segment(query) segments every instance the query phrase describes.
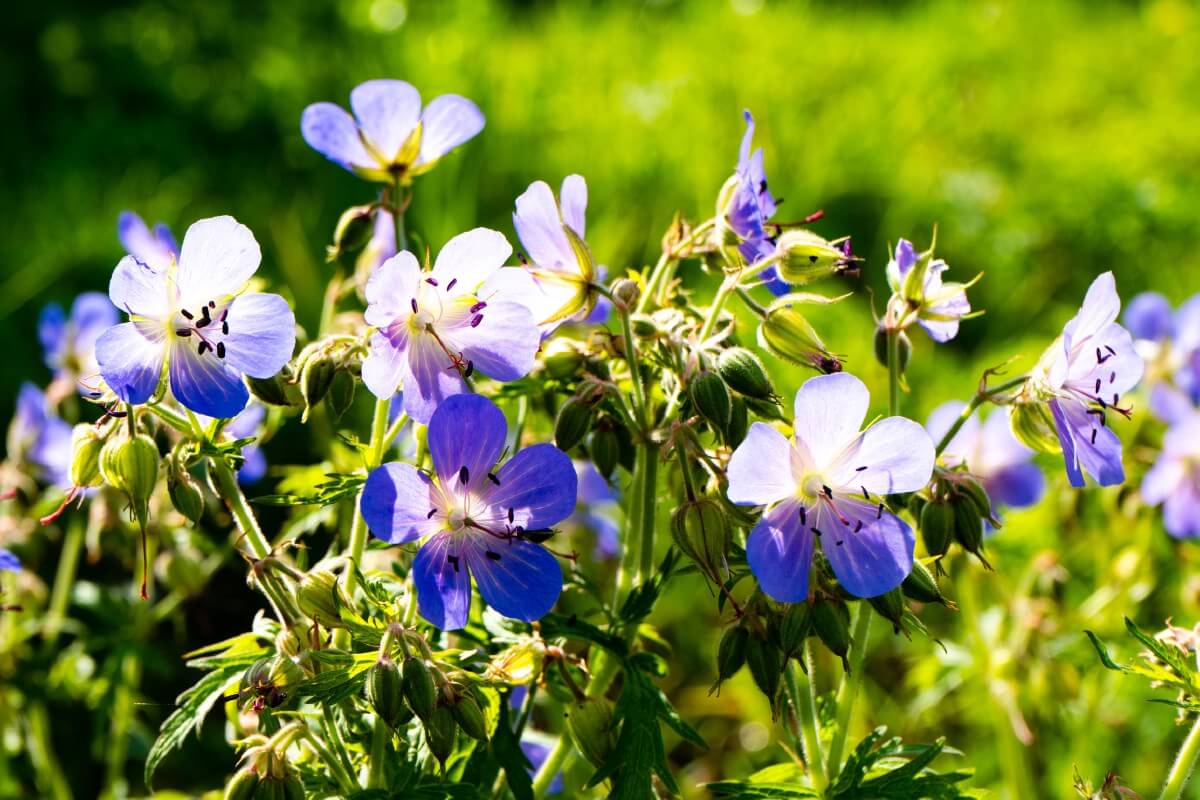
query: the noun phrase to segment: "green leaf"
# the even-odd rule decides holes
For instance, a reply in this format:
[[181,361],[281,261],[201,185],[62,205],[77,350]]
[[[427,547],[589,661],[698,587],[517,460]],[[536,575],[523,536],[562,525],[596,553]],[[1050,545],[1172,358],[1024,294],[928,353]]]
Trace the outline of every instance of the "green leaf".
[[532,779],[530,772],[533,766],[522,750],[519,742],[512,729],[508,702],[500,702],[499,707],[499,718],[497,726],[490,743],[491,754],[504,771],[507,784],[515,800],[533,800]]
[[584,621],[573,615],[568,617],[555,613],[550,613],[543,617],[539,623],[542,636],[547,639],[561,637],[595,644],[608,650],[624,659],[629,649],[623,638],[607,633],[598,627]]
[[161,761],[172,751],[180,747],[190,732],[194,731],[198,734],[206,715],[225,694],[227,687],[245,670],[245,665],[226,664],[206,674],[193,686],[178,696],[176,710],[163,722],[158,736],[147,755],[144,771],[144,779],[147,787],[152,788],[153,775]]

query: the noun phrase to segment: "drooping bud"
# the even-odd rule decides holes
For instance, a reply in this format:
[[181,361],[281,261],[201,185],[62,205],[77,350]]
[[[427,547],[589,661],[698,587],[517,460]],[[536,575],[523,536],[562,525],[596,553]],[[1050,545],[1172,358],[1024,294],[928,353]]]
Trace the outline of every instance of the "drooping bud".
[[778,305],[770,308],[758,329],[758,336],[761,345],[775,355],[798,365],[814,369],[823,373],[839,372],[842,368],[840,360],[828,350],[815,330],[803,315],[791,305]]
[[905,596],[918,602],[927,603],[938,603],[952,609],[956,607],[941,591],[932,572],[919,560],[914,560],[912,570],[902,583],[900,588]]
[[614,300],[618,305],[628,309],[632,309],[637,305],[641,292],[639,285],[633,280],[626,278],[620,278],[613,283],[611,290]]
[[710,691],[718,691],[722,683],[735,675],[745,665],[749,633],[743,625],[738,624],[727,628],[720,639],[717,656],[717,679]]
[[555,338],[548,342],[543,352],[542,362],[547,376],[556,380],[565,381],[574,377],[578,374],[584,363],[584,357],[577,344],[571,340],[562,338]]
[[731,398],[729,390],[722,378],[717,373],[706,370],[702,370],[689,381],[688,392],[693,405],[702,418],[710,424],[713,430],[723,433],[727,430],[731,413]]
[[567,708],[567,731],[576,749],[593,766],[600,767],[607,761],[615,746],[615,739],[613,731],[613,704],[605,698],[589,698],[581,701],[572,702]]
[[413,711],[423,720],[428,721],[434,712],[437,696],[436,688],[431,671],[432,667],[423,660],[418,658],[409,658],[404,661],[402,669],[403,685],[403,693]]
[[577,397],[572,397],[565,401],[560,408],[555,421],[555,444],[560,450],[567,452],[580,443],[590,430],[594,416],[594,407]]
[[360,205],[347,208],[340,217],[334,231],[333,242],[327,252],[327,260],[349,266],[354,256],[370,241],[374,229],[376,209],[369,205]]
[[813,604],[812,613],[812,623],[814,631],[829,650],[842,659],[844,669],[849,672],[849,665],[846,658],[851,641],[850,632],[850,611],[844,602],[827,600]]
[[749,425],[748,407],[742,398],[734,396],[731,408],[731,417],[726,436],[726,444],[731,447],[735,447],[743,441],[748,433]]
[[[897,354],[900,375],[905,373],[911,357],[912,346],[911,341],[904,331],[897,331]],[[877,327],[874,336],[874,352],[878,362],[885,367],[889,367],[888,342],[887,330],[882,327]]]
[[598,472],[606,478],[611,476],[620,458],[620,443],[618,434],[610,426],[600,425],[592,432],[589,442],[589,453]]
[[98,485],[101,480],[99,461],[104,442],[94,425],[80,424],[75,426],[72,432],[72,456],[69,475],[72,485],[82,488]]
[[399,667],[390,658],[377,660],[368,670],[364,686],[365,697],[378,717],[393,730],[406,721],[405,717],[411,718],[412,713],[405,703],[402,690],[402,679]]
[[357,383],[352,374],[347,370],[338,370],[333,377],[327,393],[327,404],[335,421],[340,420],[353,403]]
[[730,524],[720,504],[706,496],[683,502],[673,513],[671,523],[673,539],[680,550],[693,559],[710,577],[718,578],[724,571],[731,538]]
[[721,377],[729,387],[740,394],[753,399],[768,400],[775,397],[774,388],[764,364],[756,354],[746,348],[734,347],[722,351],[717,360],[717,368]]
[[428,718],[424,718],[424,727],[428,748],[438,761],[444,765],[445,761],[452,752],[458,728],[458,724],[451,710],[447,705],[439,704],[433,709]]
[[953,534],[955,539],[963,548],[967,552],[975,556],[986,566],[990,566],[982,554],[983,544],[983,517],[977,508],[975,500],[965,494],[956,494],[951,504],[953,511]]
[[270,378],[263,379],[246,376],[246,382],[250,392],[257,400],[267,405],[283,407],[295,407],[302,404],[302,398],[296,397],[294,386],[289,393],[289,368],[285,367],[283,371]]
[[305,574],[298,583],[296,597],[300,611],[320,625],[327,628],[339,628],[344,627],[339,611],[339,607],[349,607],[349,602],[345,599],[336,575],[331,572],[323,570],[317,570]]
[[167,480],[168,494],[175,509],[188,520],[194,524],[198,523],[204,511],[204,498],[201,488],[184,466],[180,458],[174,457],[168,461]]
[[122,436],[112,437],[102,448],[99,461],[99,469],[106,482],[127,495],[139,520],[144,524],[148,511],[148,504],[157,482],[160,459],[158,449],[153,440],[143,434],[132,437]]
[[879,596],[868,598],[868,602],[878,614],[892,623],[894,632],[899,634],[906,607],[902,591],[897,587]]
[[301,417],[302,422],[306,422],[310,412],[327,394],[338,370],[335,361],[327,355],[318,352],[306,359],[301,370],[299,383],[302,397],[305,403],[305,409]]
[[782,233],[776,241],[777,270],[783,281],[794,286],[806,284],[842,272],[850,262],[846,251],[812,232],[801,229],[791,229]]
[[1010,427],[1015,437],[1025,445],[1038,452],[1052,454],[1061,453],[1061,443],[1057,435],[1053,418],[1047,404],[1032,402],[1022,402],[1012,405],[1010,412]]
[[224,800],[254,800],[260,781],[260,777],[254,765],[248,764],[239,769],[226,786],[224,794]]
[[919,518],[919,524],[922,541],[927,553],[931,556],[943,556],[948,550],[954,534],[954,512],[947,503],[941,500],[933,500],[928,502],[922,507]]
[[789,603],[785,608],[778,623],[780,645],[785,657],[791,657],[799,650],[810,633],[812,625],[812,608],[807,602]]
[[746,644],[746,662],[755,683],[769,702],[774,714],[782,675],[782,662],[781,655],[776,645],[751,633]]
[[458,690],[454,700],[448,705],[453,717],[466,735],[479,741],[486,742],[488,738],[487,722],[482,709],[473,696],[466,690]]

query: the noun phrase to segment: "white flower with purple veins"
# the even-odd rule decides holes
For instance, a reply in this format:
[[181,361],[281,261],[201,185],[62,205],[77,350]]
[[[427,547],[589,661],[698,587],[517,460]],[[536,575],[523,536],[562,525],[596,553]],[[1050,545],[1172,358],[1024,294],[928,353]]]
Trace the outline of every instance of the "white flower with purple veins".
[[1084,487],[1084,470],[1103,486],[1124,482],[1121,441],[1108,426],[1110,411],[1127,417],[1132,410],[1121,407],[1121,396],[1134,388],[1141,379],[1144,367],[1128,331],[1116,322],[1121,307],[1112,272],[1105,272],[1093,280],[1078,314],[1067,323],[1060,338],[1046,350],[1031,375],[1022,395],[1048,405],[1071,485]]
[[817,540],[841,585],[855,597],[876,597],[898,586],[911,571],[915,539],[911,527],[887,509],[882,496],[920,490],[930,481],[935,459],[933,442],[921,425],[902,417],[887,417],[859,432],[869,406],[869,391],[859,379],[845,372],[810,378],[795,395],[793,436],[790,441],[771,426],[757,421],[733,454],[728,465],[728,498],[736,504],[767,506],[766,511],[747,539],[746,554],[751,570],[766,593],[780,602],[800,602],[808,597],[809,573]]
[[164,223],[159,223],[151,230],[139,215],[131,211],[123,211],[118,217],[118,239],[128,254],[140,262],[155,269],[164,271],[178,258],[179,248],[171,231]]
[[1164,436],[1162,452],[1154,465],[1144,477],[1141,487],[1142,499],[1150,505],[1162,505],[1164,526],[1174,538],[1200,538],[1200,412],[1195,412],[1188,417],[1172,425]]
[[372,274],[366,286],[366,322],[377,330],[371,336],[370,351],[362,366],[362,380],[377,398],[386,399],[403,389],[403,409],[416,421],[425,425],[443,399],[466,391],[466,379],[478,371],[498,381],[515,381],[530,372],[540,341],[539,331],[529,310],[503,281],[491,282],[513,251],[502,233],[481,227],[455,236],[441,249],[430,272],[423,271],[413,253],[405,251],[387,260]]
[[69,317],[58,304],[52,303],[43,308],[38,323],[38,336],[43,348],[46,364],[54,373],[56,383],[76,384],[80,394],[92,391],[87,385],[99,375],[99,368],[95,356],[95,344],[100,335],[119,321],[117,311],[106,296],[97,292],[86,292],[74,298]]
[[484,116],[472,101],[456,95],[441,95],[423,108],[418,90],[406,82],[398,80],[370,80],[354,88],[349,96],[353,116],[334,103],[322,102],[307,106],[301,118],[301,134],[309,145],[332,161],[368,180],[387,183],[408,183],[412,177],[430,170],[439,158],[478,134],[484,126]]
[[895,316],[902,329],[914,318],[935,342],[943,343],[955,338],[959,328],[959,322],[972,311],[965,291],[970,284],[943,282],[942,275],[949,267],[944,260],[932,258],[932,250],[918,254],[909,240],[901,239],[896,246],[894,255],[887,265],[886,272],[889,284],[894,294],[889,304],[889,313]]
[[262,260],[259,246],[250,230],[228,215],[197,221],[188,230],[178,259],[161,268],[128,256],[119,263],[110,281],[109,296],[113,303],[128,314],[131,320],[109,329],[97,342],[96,355],[104,380],[121,401],[135,404],[146,403],[157,390],[165,365],[172,394],[183,406],[199,414],[217,418],[232,418],[246,406],[249,394],[242,375],[265,379],[274,376],[290,360],[295,342],[295,323],[292,310],[280,295],[242,292]]

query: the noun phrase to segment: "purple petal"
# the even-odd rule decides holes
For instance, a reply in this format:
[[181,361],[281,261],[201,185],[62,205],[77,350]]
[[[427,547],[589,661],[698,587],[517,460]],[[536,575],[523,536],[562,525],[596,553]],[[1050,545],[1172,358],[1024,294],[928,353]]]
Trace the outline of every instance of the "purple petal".
[[522,449],[496,473],[497,484],[491,481],[482,499],[491,507],[513,511],[513,523],[527,530],[547,529],[573,514],[577,501],[578,481],[571,459],[563,452],[551,444],[537,444]]
[[247,486],[255,484],[267,475],[268,463],[262,448],[256,445],[248,445],[242,449],[243,464],[237,471],[237,480],[240,485]]
[[842,372],[809,378],[796,393],[794,404],[794,429],[796,438],[805,444],[817,467],[823,469],[829,466],[856,437],[865,418],[869,404],[869,393],[862,381],[850,373]]
[[[487,477],[496,464],[505,445],[507,434],[507,423],[503,413],[490,399],[479,395],[460,394],[446,399],[433,414],[428,423],[428,445],[434,467],[444,491],[449,491],[452,486],[457,493],[467,490],[482,491],[491,484]],[[467,480],[464,488],[461,479],[465,467]],[[574,481],[574,472],[571,468],[572,485]]]
[[512,253],[512,248],[503,233],[482,227],[459,234],[446,243],[439,253],[433,267],[431,275],[450,297],[476,292],[491,275],[501,268]]
[[261,250],[250,229],[239,223],[231,216],[226,215],[200,220],[192,224],[186,232],[179,260],[177,283],[180,301],[184,308],[222,299],[239,293],[256,271],[261,261]]
[[1134,388],[1141,379],[1144,369],[1144,361],[1136,352],[1129,332],[1118,324],[1113,323],[1104,327],[1096,334],[1085,339],[1076,339],[1077,347],[1070,355],[1064,385],[1090,396],[1100,396],[1109,403],[1113,394],[1122,395]]
[[[554,744],[554,740],[547,740],[533,737],[542,736],[533,731],[527,731],[520,740],[520,747],[525,757],[530,763],[528,771],[531,776],[539,770],[548,757]],[[563,789],[563,776],[560,770],[555,776],[547,789],[547,797],[561,793]],[[512,691],[515,698],[517,691],[525,687],[517,687]]]
[[1160,455],[1151,469],[1147,471],[1140,487],[1140,493],[1144,502],[1152,506],[1161,504],[1177,492],[1185,480],[1189,477],[1187,465],[1183,459],[1165,453]]
[[909,241],[905,239],[900,239],[897,243],[894,254],[894,261],[898,276],[901,280],[916,264],[917,258],[913,244]]
[[430,518],[430,510],[444,506],[441,495],[428,476],[408,464],[394,462],[383,465],[370,473],[364,486],[360,503],[362,516],[374,536],[392,544],[403,544],[435,532],[442,526],[442,519]]
[[361,377],[368,389],[379,399],[385,399],[395,395],[400,384],[407,372],[407,360],[406,356],[407,338],[406,333],[398,346],[392,339],[380,332],[371,333],[369,353],[363,361]]
[[118,312],[105,294],[98,292],[86,292],[77,296],[72,304],[70,322],[74,328],[75,346],[76,351],[81,353],[93,348],[96,338],[107,329],[118,323]]
[[350,96],[351,107],[358,122],[367,139],[386,163],[396,162],[402,148],[416,127],[421,115],[421,99],[418,90],[405,81],[380,79],[366,81],[353,89]]
[[1045,488],[1045,477],[1040,468],[1030,462],[1010,466],[991,475],[984,482],[984,487],[993,503],[1015,508],[1021,508],[1033,505],[1041,498]]
[[1033,451],[1018,441],[1012,432],[1010,420],[1007,414],[993,410],[981,427],[977,455],[972,457],[977,463],[971,463],[971,469],[975,474],[987,478],[1007,468],[1028,463],[1033,455]]
[[917,423],[902,417],[888,417],[872,425],[851,443],[839,456],[835,464],[829,467],[834,485],[866,490],[871,493],[885,495],[916,491],[925,487],[931,477],[935,459],[934,445],[927,432]]
[[466,537],[442,532],[430,538],[420,549],[413,563],[412,574],[417,592],[420,615],[435,626],[443,630],[455,630],[464,627],[468,621],[471,598],[469,566],[465,559],[463,543]]
[[156,271],[148,265],[139,262],[131,256],[127,256],[118,263],[111,278],[109,288],[109,297],[114,305],[129,314],[144,317],[148,319],[165,319],[170,309],[169,288],[166,273]]
[[232,418],[244,409],[249,398],[249,393],[238,372],[226,364],[211,351],[201,356],[192,345],[192,339],[177,339],[171,346],[168,370],[171,390],[178,402],[194,412],[215,418]]
[[175,238],[169,227],[164,223],[159,222],[154,226],[153,231],[155,239],[171,254],[175,255],[179,252],[179,248]]
[[1151,413],[1160,420],[1168,424],[1173,424],[1189,417],[1197,411],[1188,395],[1167,383],[1157,383],[1151,389],[1148,403]]
[[302,114],[301,129],[303,137],[310,146],[330,160],[351,171],[358,169],[372,170],[379,168],[376,159],[367,151],[361,140],[356,122],[347,111],[332,103],[322,102],[308,106]]
[[1051,400],[1050,404],[1063,450],[1066,467],[1072,485],[1078,487],[1084,486],[1081,468],[1091,475],[1100,486],[1120,484],[1125,480],[1120,439],[1106,425],[1098,424],[1099,416],[1088,413],[1088,408],[1081,403],[1067,401]]
[[614,502],[619,498],[615,490],[590,461],[580,460],[574,460],[573,465],[576,471],[578,502],[583,505],[590,505]]
[[464,549],[481,596],[496,611],[505,617],[530,622],[539,619],[552,609],[561,592],[563,583],[562,571],[556,558],[542,546],[520,539],[497,540],[484,534],[464,536]]
[[536,321],[543,337],[563,323],[557,316],[568,305],[578,303],[582,288],[578,282],[556,278],[558,272],[548,271],[537,278],[523,267],[506,267],[496,271],[479,290],[478,296],[490,304],[502,300],[518,303],[528,309],[532,319]]
[[42,308],[38,321],[38,338],[43,350],[46,364],[52,369],[58,369],[64,355],[62,351],[66,345],[65,339],[67,324],[66,317],[61,306],[56,303],[51,303]]
[[423,334],[411,337],[402,363],[401,382],[405,410],[414,421],[426,425],[437,409],[447,398],[463,393],[467,386],[457,370],[451,369],[446,356],[441,347],[431,336]]
[[136,260],[159,272],[167,270],[173,262],[177,251],[172,240],[166,240],[150,231],[140,216],[131,211],[124,211],[118,217],[118,237],[126,252]]
[[1193,538],[1200,537],[1200,491],[1197,480],[1194,478],[1181,486],[1178,491],[1167,498],[1163,506],[1164,527],[1174,538]]
[[1136,339],[1154,341],[1170,338],[1174,328],[1172,308],[1168,300],[1161,294],[1154,292],[1143,292],[1132,298],[1126,308],[1123,318],[1124,325]]
[[807,599],[814,535],[800,520],[801,502],[796,499],[789,499],[769,510],[751,531],[747,539],[746,554],[751,571],[765,593],[779,602],[801,602]]
[[104,381],[123,402],[138,404],[145,403],[155,392],[161,375],[165,356],[165,332],[159,324],[150,322],[127,322],[112,327],[96,341],[96,356]]
[[1175,348],[1182,353],[1189,354],[1200,348],[1200,293],[1190,298],[1181,305],[1175,317]]
[[543,181],[536,181],[530,185],[524,193],[517,198],[513,221],[519,239],[530,260],[537,266],[544,269],[575,270],[576,257],[563,228],[563,219],[550,187]]
[[1078,489],[1085,486],[1084,478],[1079,466],[1075,445],[1075,438],[1061,403],[1057,400],[1051,400],[1049,404],[1055,424],[1056,432],[1063,452],[1064,462],[1070,484]]
[[386,327],[399,317],[407,317],[411,312],[411,302],[416,297],[422,269],[412,252],[404,251],[385,261],[371,273],[364,290],[368,305],[364,317],[367,324],[377,327]]
[[472,101],[457,95],[444,95],[434,99],[425,109],[421,116],[422,126],[422,137],[418,165],[428,165],[458,146],[477,135],[484,127],[485,117]]
[[242,295],[235,298],[229,306],[227,320],[229,332],[224,338],[226,361],[234,369],[252,377],[265,379],[276,375],[290,359],[295,346],[295,322],[293,313],[285,298],[275,294],[258,293]]
[[915,541],[912,529],[902,520],[889,512],[878,515],[878,507],[854,500],[838,500],[837,507],[845,522],[834,515],[825,503],[819,504],[816,511],[817,524],[822,531],[822,548],[841,585],[854,596],[867,598],[879,596],[898,586],[911,571]]
[[461,326],[454,331],[453,341],[477,370],[498,381],[513,381],[525,376],[532,368],[541,340],[539,329],[529,308],[514,302],[490,302],[480,315],[482,319],[478,324]]
[[251,402],[244,411],[231,420],[224,428],[225,432],[234,438],[244,438],[258,435],[259,429],[265,419],[266,411],[264,406],[256,402]]
[[730,459],[727,471],[728,482],[727,497],[731,502],[741,505],[767,505],[795,494],[804,468],[801,458],[787,438],[766,423],[755,422],[751,426],[744,440],[735,450]]
[[21,568],[21,563],[18,557],[9,550],[0,548],[0,571],[19,572]]
[[1064,327],[1063,338],[1064,348],[1068,355],[1072,352],[1074,342],[1099,334],[1104,329],[1116,321],[1120,308],[1120,300],[1116,290],[1115,281],[1112,272],[1105,272],[1095,278],[1089,288],[1079,312]]
[[579,238],[583,239],[585,235],[585,214],[588,198],[586,180],[576,173],[565,177],[560,190],[561,214],[563,222],[572,229]]
[[[977,416],[973,414],[965,422],[943,450],[941,457],[949,464],[967,463],[974,454],[980,433],[980,424]],[[949,401],[937,407],[928,418],[925,427],[931,439],[938,443],[960,416],[966,404],[959,401]]]

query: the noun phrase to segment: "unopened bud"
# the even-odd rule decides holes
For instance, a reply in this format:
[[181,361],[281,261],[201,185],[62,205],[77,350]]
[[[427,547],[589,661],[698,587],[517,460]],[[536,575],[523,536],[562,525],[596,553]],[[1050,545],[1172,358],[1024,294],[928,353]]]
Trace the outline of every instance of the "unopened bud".
[[349,606],[343,595],[336,575],[324,570],[317,570],[304,575],[298,583],[296,597],[300,611],[320,625],[327,628],[339,628],[344,627],[340,614],[340,607]]
[[568,451],[580,443],[590,430],[594,415],[594,408],[577,397],[572,397],[565,401],[560,408],[555,421],[555,444],[561,450]]
[[726,439],[726,444],[734,448],[743,441],[748,433],[749,425],[748,407],[742,398],[734,397],[732,401],[730,423],[727,430]]
[[369,667],[364,685],[364,695],[376,714],[389,728],[396,729],[404,720],[405,716],[411,717],[411,713],[404,700],[402,689],[402,679],[399,667],[390,659],[379,659]]
[[597,470],[603,477],[607,478],[611,476],[620,458],[620,443],[618,434],[609,426],[596,428],[591,435],[589,442],[589,453]]
[[[904,374],[910,361],[912,349],[911,341],[904,331],[897,331],[897,355],[900,374]],[[888,342],[888,334],[886,329],[882,327],[877,327],[874,336],[874,351],[878,362],[885,367],[889,367]]]
[[636,306],[640,297],[641,290],[638,284],[633,280],[626,278],[620,278],[613,283],[611,290],[615,302],[626,309],[630,309]]
[[104,442],[93,424],[80,424],[75,426],[72,432],[72,457],[69,475],[72,485],[82,488],[98,485],[101,480],[99,461]]
[[728,388],[719,374],[704,370],[696,374],[689,383],[688,392],[693,405],[702,418],[710,424],[715,431],[722,433],[726,431],[730,420],[731,410],[731,397]]
[[449,706],[452,714],[464,733],[468,736],[482,742],[487,742],[488,734],[486,719],[478,702],[467,691],[459,691],[455,699]]
[[847,252],[817,235],[804,229],[792,229],[784,232],[777,239],[776,252],[779,256],[777,267],[779,275],[786,283],[796,286],[812,282],[839,273],[848,265]]
[[910,573],[901,584],[901,590],[905,596],[918,602],[927,603],[938,603],[951,608],[956,607],[941,591],[932,572],[922,563],[918,560],[914,560],[913,567]]
[[899,633],[906,608],[902,591],[897,587],[879,596],[868,598],[868,602],[878,614],[892,623],[894,632]]
[[967,552],[977,557],[983,564],[989,565],[982,554],[983,544],[983,518],[976,506],[975,501],[966,495],[956,495],[954,501],[950,504],[953,511],[953,526],[954,538],[963,548]]
[[305,402],[305,409],[302,415],[302,421],[306,421],[311,409],[323,399],[328,392],[337,371],[337,366],[333,359],[323,354],[315,354],[305,361],[300,376],[300,382],[301,394]]
[[342,369],[336,372],[329,386],[327,397],[327,404],[335,421],[340,419],[353,403],[356,389],[356,381],[353,375],[347,370]]
[[255,399],[267,405],[283,407],[290,407],[297,404],[293,389],[289,395],[287,368],[285,370],[269,378],[264,379],[247,376],[246,382],[250,392]]
[[1057,435],[1055,423],[1047,405],[1043,403],[1031,402],[1023,402],[1012,405],[1010,413],[1010,427],[1015,437],[1025,445],[1038,452],[1055,454],[1061,452],[1061,443]]
[[568,339],[556,338],[548,343],[543,351],[542,362],[547,376],[556,380],[564,381],[573,378],[578,374],[584,363],[584,358],[576,343]]
[[803,315],[792,306],[784,305],[770,309],[758,329],[760,344],[772,353],[793,363],[827,373],[841,371],[841,361],[828,351],[817,333]]
[[415,713],[423,720],[428,721],[434,712],[437,697],[437,693],[430,666],[423,660],[418,658],[409,658],[404,661],[402,671],[404,696]]
[[752,633],[748,638],[746,646],[746,662],[755,683],[769,702],[774,712],[782,675],[782,662],[781,655],[776,645]]
[[167,471],[167,480],[168,494],[175,509],[188,520],[194,524],[199,521],[204,511],[204,497],[199,485],[179,461],[173,458],[169,462],[169,467]]
[[810,633],[812,625],[812,607],[806,602],[790,603],[785,607],[778,624],[778,636],[780,645],[785,656],[791,656],[799,650]]
[[450,708],[443,704],[435,706],[428,718],[424,720],[424,727],[428,748],[438,761],[443,764],[452,752],[458,728],[458,724]]
[[729,387],[740,394],[754,399],[767,400],[775,396],[774,388],[764,364],[756,354],[746,348],[734,347],[722,351],[717,361],[717,368],[722,378]]
[[606,763],[615,746],[615,740],[612,728],[613,724],[613,704],[605,698],[595,698],[574,702],[567,706],[567,731],[576,749],[592,766],[599,767]]
[[158,449],[153,440],[142,434],[131,437],[112,437],[104,446],[100,453],[99,469],[106,482],[115,488],[126,493],[139,520],[144,523],[148,510],[148,504],[157,482],[160,459]]
[[370,241],[374,228],[375,209],[369,205],[360,205],[348,208],[340,216],[334,232],[333,243],[328,249],[328,261],[342,261],[354,255]]
[[717,680],[712,688],[712,692],[719,690],[721,683],[735,675],[745,665],[749,633],[743,625],[738,624],[730,627],[725,630],[719,642],[717,657]]
[[934,500],[927,503],[922,507],[919,518],[919,524],[921,536],[926,552],[931,556],[942,556],[947,552],[954,533],[954,512],[947,503],[939,500]]
[[812,623],[814,631],[829,650],[842,659],[844,670],[850,671],[846,657],[851,642],[849,610],[845,603],[838,601],[824,601],[814,604],[812,611]]
[[673,539],[680,550],[690,557],[711,577],[718,578],[725,567],[731,537],[730,524],[720,504],[706,496],[683,502],[673,513],[671,523]]

